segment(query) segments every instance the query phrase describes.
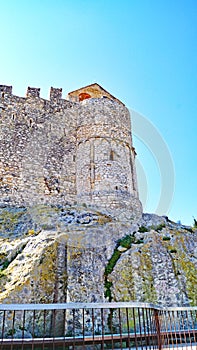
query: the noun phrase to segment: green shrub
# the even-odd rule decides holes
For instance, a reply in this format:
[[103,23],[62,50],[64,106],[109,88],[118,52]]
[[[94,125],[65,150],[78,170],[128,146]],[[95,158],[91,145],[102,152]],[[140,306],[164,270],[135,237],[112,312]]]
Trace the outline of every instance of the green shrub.
[[188,232],[193,233],[193,231],[192,227],[185,227],[185,228]]
[[135,241],[135,238],[133,234],[133,236],[129,235],[128,235],[123,238],[119,240],[118,241],[118,246],[121,246],[128,249],[131,248],[132,243],[136,242]]
[[10,264],[9,260],[6,259],[3,263],[2,266],[2,270],[6,269],[9,265]]
[[144,243],[144,240],[142,239],[140,239],[136,241],[135,244],[140,244]]
[[158,232],[161,231],[166,225],[165,224],[161,224],[159,225],[154,229]]
[[140,233],[148,232],[150,230],[144,226],[140,226],[138,230]]
[[197,219],[196,221],[195,217],[193,217],[194,221],[193,227],[196,228],[197,228]]
[[106,298],[109,298],[109,302],[110,300],[111,302],[112,298],[111,292],[112,282],[105,280],[105,285],[104,283],[105,289],[105,293],[104,293]]
[[170,253],[177,253],[177,250],[176,249],[172,249],[171,248]]
[[163,239],[163,241],[170,241],[171,239],[172,238],[168,236],[164,236]]
[[13,336],[16,332],[16,330],[14,329],[10,329],[9,331],[8,329],[7,336]]
[[110,260],[109,260],[107,265],[105,269],[105,276],[107,276],[112,272],[114,267],[116,263],[120,257],[121,253],[120,251],[116,249],[113,254]]

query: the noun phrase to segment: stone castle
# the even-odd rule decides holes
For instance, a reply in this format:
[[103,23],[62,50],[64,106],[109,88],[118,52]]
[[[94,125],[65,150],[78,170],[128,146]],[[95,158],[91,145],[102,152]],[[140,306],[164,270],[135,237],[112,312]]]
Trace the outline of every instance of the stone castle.
[[[197,305],[197,231],[193,228],[174,223],[166,217],[143,213],[138,194],[135,167],[135,151],[132,142],[130,114],[124,104],[96,83],[69,93],[67,99],[62,99],[62,90],[51,88],[50,100],[40,98],[40,89],[28,88],[26,99],[12,95],[12,87],[0,85],[0,303],[35,303],[127,301],[152,302],[164,306]],[[18,320],[18,331],[22,320]]]
[[28,87],[26,98],[13,95],[11,86],[0,85],[0,206],[7,205],[30,206],[36,204],[81,204],[105,209],[115,215],[122,211],[126,216],[141,217],[142,209],[138,194],[135,164],[136,153],[132,144],[131,123],[129,111],[122,102],[117,99],[96,83],[69,93],[66,99],[62,99],[62,89],[50,88],[50,100],[40,98],[40,89]]

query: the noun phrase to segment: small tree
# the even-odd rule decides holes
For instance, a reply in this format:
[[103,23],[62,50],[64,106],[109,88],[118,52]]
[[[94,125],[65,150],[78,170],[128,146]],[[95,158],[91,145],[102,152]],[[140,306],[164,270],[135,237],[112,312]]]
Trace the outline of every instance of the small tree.
[[197,228],[197,219],[196,221],[195,217],[193,217],[194,221],[194,225],[193,223],[194,228]]

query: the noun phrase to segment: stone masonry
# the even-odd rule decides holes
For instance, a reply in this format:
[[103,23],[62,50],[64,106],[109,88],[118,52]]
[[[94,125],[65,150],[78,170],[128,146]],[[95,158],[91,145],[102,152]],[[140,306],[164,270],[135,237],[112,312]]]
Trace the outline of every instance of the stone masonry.
[[68,99],[62,99],[62,89],[51,88],[50,95],[50,100],[40,99],[40,89],[28,87],[26,98],[12,95],[12,86],[0,85],[0,205],[31,206],[41,204],[46,205],[61,204],[77,204],[102,208],[115,216],[123,214],[130,217],[141,217],[142,209],[138,194],[135,166],[135,150],[132,143],[130,114],[125,105],[97,84],[93,84],[68,94]]

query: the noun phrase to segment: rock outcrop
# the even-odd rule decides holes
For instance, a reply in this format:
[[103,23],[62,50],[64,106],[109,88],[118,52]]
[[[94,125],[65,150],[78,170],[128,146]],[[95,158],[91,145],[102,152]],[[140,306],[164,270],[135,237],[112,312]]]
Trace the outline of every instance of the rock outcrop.
[[27,208],[5,207],[0,209],[0,303],[31,303],[64,302],[73,301],[77,302],[114,301],[141,301],[152,302],[162,305],[197,305],[197,233],[193,228],[176,224],[164,217],[144,213],[141,219],[132,219],[122,220],[83,206],[49,206],[41,205]]

